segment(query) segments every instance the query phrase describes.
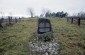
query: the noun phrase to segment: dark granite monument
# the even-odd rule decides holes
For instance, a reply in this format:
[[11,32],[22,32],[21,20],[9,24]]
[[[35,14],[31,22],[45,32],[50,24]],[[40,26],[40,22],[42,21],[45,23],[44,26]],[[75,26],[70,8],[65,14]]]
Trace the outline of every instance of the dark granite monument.
[[40,18],[39,20],[38,18],[38,31],[37,29],[39,36],[38,38],[40,39],[44,39],[44,41],[46,41],[51,40],[53,36],[51,35],[52,33],[52,29],[51,24],[49,19],[44,18]]
[[51,32],[52,30],[50,20],[44,18],[40,18],[39,20],[38,18],[38,34],[42,34],[47,32]]

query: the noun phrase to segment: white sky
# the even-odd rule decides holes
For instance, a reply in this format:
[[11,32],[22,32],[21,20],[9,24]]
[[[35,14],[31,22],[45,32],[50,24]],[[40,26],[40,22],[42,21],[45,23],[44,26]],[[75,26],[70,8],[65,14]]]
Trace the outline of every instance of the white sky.
[[71,16],[73,13],[77,13],[81,11],[85,11],[85,0],[0,0],[0,12],[4,12],[6,16],[7,15],[8,15],[11,11],[12,15],[21,15],[26,16],[28,14],[27,9],[28,8],[30,7],[34,9],[35,15],[39,15],[42,11],[40,11],[44,8],[47,8],[51,10],[52,12],[63,11],[68,12]]

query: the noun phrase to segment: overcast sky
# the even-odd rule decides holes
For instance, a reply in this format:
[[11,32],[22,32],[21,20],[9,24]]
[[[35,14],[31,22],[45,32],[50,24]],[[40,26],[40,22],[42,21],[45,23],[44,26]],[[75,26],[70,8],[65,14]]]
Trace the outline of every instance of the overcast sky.
[[23,15],[24,16],[28,14],[27,12],[27,8],[31,7],[32,8],[34,9],[35,15],[39,15],[40,14],[42,9],[45,8],[47,8],[51,10],[52,12],[63,11],[68,12],[71,16],[73,13],[77,13],[81,11],[85,11],[85,0],[0,0],[0,12],[4,12],[5,14],[6,15],[10,13],[12,13],[12,15]]

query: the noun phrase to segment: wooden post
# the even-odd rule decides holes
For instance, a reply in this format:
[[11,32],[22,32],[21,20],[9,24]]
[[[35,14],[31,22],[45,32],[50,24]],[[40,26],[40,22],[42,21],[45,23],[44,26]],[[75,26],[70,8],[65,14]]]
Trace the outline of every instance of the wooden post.
[[67,21],[68,23],[68,19],[69,19],[67,16]]
[[17,18],[15,18],[15,22],[17,23]]
[[0,20],[0,24],[3,23],[4,18],[1,18]]
[[78,18],[78,26],[80,26],[80,18]]
[[3,28],[2,24],[4,19],[3,16],[0,20],[0,27]]
[[21,21],[21,18],[19,16],[19,21]]
[[11,22],[11,17],[10,16],[8,17],[9,23],[10,25]]
[[12,16],[11,18],[11,23],[12,21]]
[[73,22],[73,18],[71,18],[71,25]]

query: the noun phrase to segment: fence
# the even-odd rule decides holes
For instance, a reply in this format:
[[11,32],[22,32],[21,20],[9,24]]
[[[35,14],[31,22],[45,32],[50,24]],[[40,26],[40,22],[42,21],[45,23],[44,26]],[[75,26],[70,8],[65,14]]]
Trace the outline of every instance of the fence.
[[77,24],[79,27],[81,24],[85,24],[85,18],[75,17],[67,17],[67,22],[71,22],[71,24]]
[[21,21],[21,18],[15,18],[17,17],[13,18],[11,17],[5,18],[1,17],[3,18],[0,18],[0,27],[2,28],[8,25],[13,24],[14,24]]

